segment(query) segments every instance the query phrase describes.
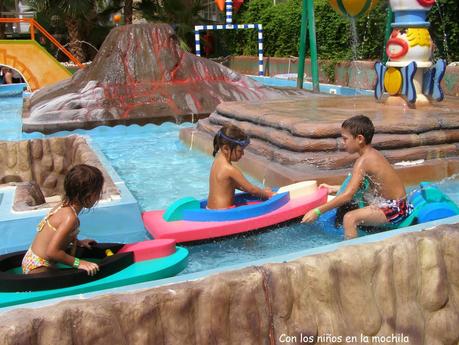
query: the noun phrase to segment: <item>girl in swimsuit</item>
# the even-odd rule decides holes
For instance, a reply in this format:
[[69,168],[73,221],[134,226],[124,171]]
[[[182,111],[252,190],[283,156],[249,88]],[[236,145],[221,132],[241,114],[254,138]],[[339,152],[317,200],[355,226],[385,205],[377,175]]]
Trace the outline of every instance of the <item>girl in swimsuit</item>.
[[78,246],[90,248],[95,241],[90,239],[82,240],[77,239],[80,221],[79,222],[78,215],[83,208],[91,209],[100,198],[104,181],[103,175],[98,168],[84,164],[80,164],[73,167],[65,176],[64,185],[65,195],[61,204],[49,212],[39,224],[37,228],[37,233],[33,242],[23,259],[22,264],[23,274],[43,272],[54,269],[54,264],[59,262],[75,268],[87,271],[88,275],[95,275],[99,269],[98,265],[89,261],[81,260],[67,253],[66,250],[72,242],[75,249]]

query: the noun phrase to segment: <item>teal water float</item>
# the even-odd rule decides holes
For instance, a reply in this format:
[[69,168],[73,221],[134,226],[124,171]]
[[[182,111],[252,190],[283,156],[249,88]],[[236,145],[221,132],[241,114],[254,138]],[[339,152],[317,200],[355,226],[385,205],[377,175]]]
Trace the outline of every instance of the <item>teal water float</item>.
[[0,308],[10,306],[54,298],[119,287],[174,276],[187,266],[188,250],[182,247],[176,247],[174,240],[165,239],[147,241],[126,245],[114,243],[110,244],[104,243],[96,245],[91,250],[80,248],[77,257],[99,263],[99,273],[93,276],[89,276],[86,271],[74,269],[61,264],[56,271],[28,274],[22,274],[21,263],[25,251],[7,254],[0,256]]
[[[410,215],[397,224],[387,224],[376,229],[382,231],[396,229],[446,218],[459,215],[459,207],[444,193],[435,185],[430,182],[421,182],[418,188],[408,196],[408,200],[413,206],[413,210]],[[352,202],[359,208],[366,206],[363,196],[366,191],[369,187],[370,183],[369,179],[365,178],[362,183],[361,187],[355,195]],[[321,221],[327,223],[336,221],[337,214],[337,210],[332,210],[321,217]],[[338,193],[339,194],[344,191],[351,178],[351,174],[349,174],[343,183]],[[342,231],[342,228],[334,228],[333,232]],[[329,230],[334,227],[325,227]]]
[[414,224],[418,224],[441,219],[457,215],[459,214],[459,207],[446,195],[436,186],[430,182],[421,182],[419,185],[419,189],[410,195],[408,199],[410,203],[414,206],[413,212],[404,220],[399,224],[397,228],[409,226]]

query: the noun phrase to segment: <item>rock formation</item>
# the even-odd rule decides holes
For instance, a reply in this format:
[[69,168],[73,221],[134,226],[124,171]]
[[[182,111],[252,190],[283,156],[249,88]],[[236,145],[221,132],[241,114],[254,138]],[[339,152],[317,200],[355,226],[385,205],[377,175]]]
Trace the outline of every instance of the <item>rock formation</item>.
[[83,137],[75,135],[60,138],[36,139],[16,142],[0,141],[0,184],[17,184],[14,207],[16,211],[46,206],[44,198],[63,194],[63,181],[68,170],[75,165],[84,163],[98,167],[103,172],[105,180],[102,199],[114,195],[119,195],[119,191],[105,170],[97,155],[91,148]]
[[[185,129],[181,135],[185,141],[190,141],[193,132],[194,147],[201,148],[207,151],[215,133],[223,124],[232,123],[243,129],[253,139],[247,150],[255,160],[262,160],[262,170],[271,169],[277,165],[283,169],[287,180],[273,182],[280,185],[306,179],[317,179],[326,175],[338,175],[343,174],[342,170],[350,168],[357,157],[347,154],[344,150],[340,136],[341,124],[345,119],[358,114],[368,115],[375,124],[376,131],[372,144],[386,156],[391,163],[419,160],[429,160],[452,157],[457,160],[459,152],[459,99],[449,98],[439,105],[414,109],[400,106],[375,103],[373,97],[364,97],[320,96],[313,99],[276,100],[264,102],[255,101],[222,103],[208,118],[199,120],[196,129]],[[267,177],[256,171],[255,175],[261,180]],[[455,172],[459,172],[457,163]],[[246,166],[255,164],[251,161]]]
[[[459,224],[448,226],[441,226],[433,230],[397,236],[380,242],[344,247],[334,252],[308,256],[287,263],[262,265],[215,275],[200,280],[154,288],[133,293],[116,294],[83,300],[66,301],[52,306],[35,309],[20,309],[0,314],[0,336],[4,345],[47,344],[158,344],[178,345],[235,344],[249,345],[264,344],[374,344],[383,343],[417,345],[457,344],[459,340],[459,234]],[[355,341],[346,341],[346,337],[355,337]]]
[[[240,75],[221,65],[182,50],[172,28],[165,24],[137,24],[117,27],[111,31],[91,65],[78,72],[70,79],[35,92],[26,104],[23,122],[23,129],[28,132],[33,131],[52,132],[65,129],[90,128],[103,124],[107,125],[154,122],[174,121],[201,115],[209,115],[221,101],[254,100],[269,97],[280,97],[285,93],[264,87],[247,77]],[[289,93],[303,94],[302,90]]]

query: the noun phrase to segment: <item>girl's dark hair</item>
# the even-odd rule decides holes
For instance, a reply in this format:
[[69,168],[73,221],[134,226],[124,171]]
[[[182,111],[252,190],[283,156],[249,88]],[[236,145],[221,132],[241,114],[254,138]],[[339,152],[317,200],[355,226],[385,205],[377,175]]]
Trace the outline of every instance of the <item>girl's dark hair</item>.
[[213,144],[214,149],[213,153],[214,158],[219,150],[223,145],[227,145],[230,147],[231,153],[237,146],[246,147],[250,141],[248,136],[239,128],[233,125],[224,125],[216,134],[214,137]]
[[66,205],[73,203],[77,203],[88,209],[90,199],[96,194],[100,197],[104,182],[104,178],[102,173],[98,168],[84,164],[75,165],[65,176],[64,187],[65,195],[62,202]]
[[371,144],[371,143],[375,130],[374,126],[371,120],[366,116],[362,115],[358,115],[350,118],[346,120],[342,123],[342,128],[347,129],[354,138],[358,135],[362,135],[365,139],[365,144]]

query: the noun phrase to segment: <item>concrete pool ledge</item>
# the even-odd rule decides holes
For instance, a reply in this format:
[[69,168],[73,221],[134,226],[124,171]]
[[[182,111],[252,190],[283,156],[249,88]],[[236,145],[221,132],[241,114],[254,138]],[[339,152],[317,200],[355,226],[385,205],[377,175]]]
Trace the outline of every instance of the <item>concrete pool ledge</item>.
[[[53,139],[58,141],[56,147],[66,145],[67,141],[80,142],[79,147],[73,150],[76,161],[67,164],[87,163],[92,165],[99,166],[104,173],[106,182],[104,189],[103,197],[93,210],[80,214],[81,226],[80,238],[92,238],[100,242],[135,242],[146,238],[139,206],[136,200],[100,150],[93,145],[89,137],[72,135]],[[22,202],[26,207],[16,208],[18,196],[18,186],[5,184],[0,187],[0,231],[2,235],[2,241],[0,245],[0,254],[26,249],[34,238],[37,225],[44,216],[59,202],[60,198],[50,197],[50,195],[58,196],[61,192],[63,176],[67,168],[63,167],[57,170],[59,174],[55,190],[46,189],[48,197],[44,198],[44,203],[31,207]],[[52,146],[44,139],[32,139],[21,142],[17,145],[17,164],[21,164],[21,159],[28,162],[22,169],[16,169],[18,181],[25,181],[32,176],[48,176],[51,174],[37,173],[30,175],[24,167],[34,170],[36,165],[46,164],[39,160],[30,162],[27,157],[35,155],[37,143],[46,147]],[[8,166],[8,169],[2,170],[0,178],[11,178],[11,172],[15,169]],[[50,159],[52,164],[57,164],[61,156],[55,152],[66,152],[56,150]],[[10,148],[16,143],[7,143],[10,152],[16,152]],[[64,162],[68,158],[61,158]],[[84,150],[80,149],[83,144]]]

